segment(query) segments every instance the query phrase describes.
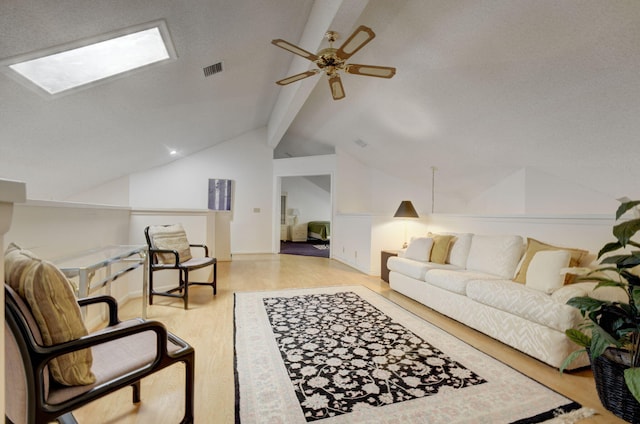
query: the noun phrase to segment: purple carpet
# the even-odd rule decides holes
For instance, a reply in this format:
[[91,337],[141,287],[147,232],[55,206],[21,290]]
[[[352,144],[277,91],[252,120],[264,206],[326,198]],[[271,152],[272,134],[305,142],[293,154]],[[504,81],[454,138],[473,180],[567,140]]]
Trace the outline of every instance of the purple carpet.
[[[307,256],[324,257],[329,259],[329,244],[318,240],[314,241],[300,242],[293,242],[289,241],[280,243],[280,254],[287,254]],[[323,246],[322,245],[327,247],[323,249],[319,249],[313,245]]]

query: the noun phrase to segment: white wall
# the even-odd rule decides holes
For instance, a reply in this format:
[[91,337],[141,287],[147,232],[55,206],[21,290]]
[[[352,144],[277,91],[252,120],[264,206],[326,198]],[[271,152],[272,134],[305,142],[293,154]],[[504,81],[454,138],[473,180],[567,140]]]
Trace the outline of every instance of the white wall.
[[129,208],[97,206],[69,203],[41,201],[29,201],[14,206],[14,215],[12,227],[5,237],[5,243],[14,242],[22,247],[32,251],[43,258],[52,260],[69,256],[85,250],[108,245],[124,245],[129,244]]
[[430,181],[425,181],[425,185],[410,184],[400,179],[376,170],[372,170],[369,172],[372,190],[371,195],[371,212],[375,214],[384,214],[389,216],[393,216],[402,200],[410,200],[414,206],[419,215],[424,215],[431,212],[431,190]]
[[505,178],[505,179],[481,193],[469,202],[465,209],[470,213],[479,215],[483,214],[522,214],[526,212],[525,200],[526,196],[525,190],[526,174],[524,169],[522,169]]
[[372,185],[368,167],[346,153],[340,149],[337,149],[336,176],[336,191],[335,195],[336,203],[336,211],[343,214],[354,213],[364,213],[371,212],[372,208],[371,201]]
[[[86,251],[113,245],[129,245],[129,208],[97,206],[82,204],[40,201],[30,201],[14,205],[13,224],[5,236],[3,252],[11,241],[42,258],[57,263],[64,262],[71,265],[67,258],[76,256]],[[111,294],[121,302],[126,301],[133,293],[141,291],[143,278],[142,266],[124,275],[111,284]],[[100,318],[98,311],[92,311],[87,317],[90,326],[94,325]],[[103,268],[94,275],[93,281],[97,281],[107,276]],[[112,273],[129,265],[127,264],[114,264]],[[94,263],[107,258],[101,256],[96,256]],[[98,290],[94,294],[105,292]]]
[[531,168],[524,168],[512,174],[469,201],[464,210],[469,214],[478,215],[484,214],[489,215],[525,214],[533,215],[544,214],[556,215],[597,214],[611,213],[617,208],[618,202],[610,197],[559,177]]
[[382,250],[396,250],[401,249],[404,241],[405,227],[408,239],[412,236],[425,235],[428,231],[428,218],[405,220],[394,218],[390,215],[354,214],[336,214],[333,220],[336,235],[332,235],[332,252],[333,258],[347,264],[368,275],[380,275],[380,254]]
[[619,205],[619,202],[609,196],[587,188],[572,181],[553,175],[529,168],[526,168],[525,200],[527,214],[613,214]]
[[310,221],[331,221],[331,193],[318,186],[308,179],[304,177],[283,177],[281,184],[281,192],[287,194],[287,209],[294,208],[299,210],[298,223],[302,223]]
[[92,204],[98,204],[118,206],[129,206],[129,176],[124,176],[93,188],[89,190],[69,196],[65,201]]
[[371,215],[339,214],[334,216],[332,232],[331,249],[333,258],[349,265],[365,273],[369,273],[371,261],[372,227],[372,219]]
[[330,154],[328,155],[275,159],[273,161],[273,175],[278,178],[290,176],[332,175],[336,172],[338,155]]
[[207,209],[208,180],[213,178],[233,179],[231,230],[231,253],[250,253],[271,252],[273,200],[272,189],[272,150],[266,146],[266,128],[261,128],[192,155],[175,161],[168,165],[130,175],[130,205],[135,208],[166,208]]

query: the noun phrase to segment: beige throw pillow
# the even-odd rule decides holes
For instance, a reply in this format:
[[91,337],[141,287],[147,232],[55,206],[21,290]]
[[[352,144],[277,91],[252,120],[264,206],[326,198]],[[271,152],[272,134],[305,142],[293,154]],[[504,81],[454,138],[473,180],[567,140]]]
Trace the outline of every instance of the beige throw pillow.
[[[74,294],[71,284],[58,268],[49,262],[38,258],[30,252],[20,248],[12,243],[5,254],[5,280],[26,302],[30,307],[42,336],[44,345],[49,346],[77,339],[88,334],[82,318],[81,311]],[[54,358],[49,364],[52,377],[61,384],[70,386],[91,384],[95,382],[95,377],[91,371],[92,361],[92,351],[88,348]]]
[[431,251],[430,262],[442,264],[446,263],[447,258],[449,254],[449,251],[455,236],[451,235],[441,235],[429,233],[429,237],[432,237],[434,241],[433,246]]
[[[148,232],[151,239],[153,248],[167,250],[177,250],[180,263],[190,260],[192,257],[188,240],[187,241],[186,233],[181,224],[176,224],[167,226],[154,226],[150,227]],[[175,255],[168,253],[161,253],[157,255],[162,263],[171,264],[175,264]]]
[[[536,253],[540,251],[551,250],[564,250],[570,252],[571,256],[569,266],[574,267],[578,266],[583,257],[584,257],[589,253],[585,250],[570,248],[559,247],[544,243],[528,237],[527,246],[520,268],[513,280],[520,283],[526,283],[527,270],[530,263]],[[574,276],[567,274],[564,283],[569,285],[573,280]]]

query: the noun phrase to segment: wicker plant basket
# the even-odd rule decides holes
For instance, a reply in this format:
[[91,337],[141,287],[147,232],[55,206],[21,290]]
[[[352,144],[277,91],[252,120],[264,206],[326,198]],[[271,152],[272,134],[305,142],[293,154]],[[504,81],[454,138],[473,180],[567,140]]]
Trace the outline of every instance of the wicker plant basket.
[[629,360],[625,352],[617,349],[609,348],[599,357],[591,361],[591,366],[594,376],[597,392],[604,407],[619,417],[631,423],[640,423],[640,405],[629,391],[624,380],[624,370],[628,368]]

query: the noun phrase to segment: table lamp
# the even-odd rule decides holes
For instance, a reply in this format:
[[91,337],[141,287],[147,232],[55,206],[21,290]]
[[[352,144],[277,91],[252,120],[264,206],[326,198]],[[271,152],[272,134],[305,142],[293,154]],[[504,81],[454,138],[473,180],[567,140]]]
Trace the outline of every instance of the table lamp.
[[[418,218],[419,216],[416,211],[411,201],[407,200],[403,200],[394,215],[394,217],[401,218]],[[404,237],[404,241],[403,248],[407,248],[408,244],[407,243],[407,222],[405,221]]]

